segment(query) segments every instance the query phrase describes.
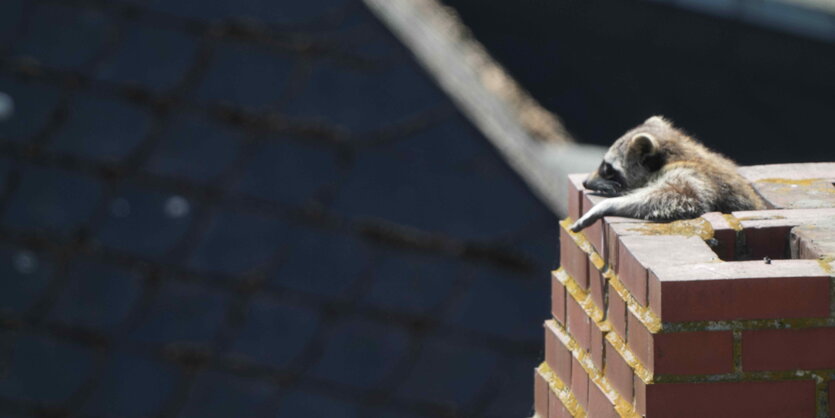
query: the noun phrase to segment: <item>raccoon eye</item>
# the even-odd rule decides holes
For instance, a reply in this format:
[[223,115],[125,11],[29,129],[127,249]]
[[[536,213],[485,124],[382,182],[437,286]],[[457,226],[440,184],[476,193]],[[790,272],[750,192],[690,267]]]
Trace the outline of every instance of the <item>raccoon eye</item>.
[[614,173],[613,167],[608,163],[604,161],[601,165],[599,171],[601,176],[605,178],[611,178]]

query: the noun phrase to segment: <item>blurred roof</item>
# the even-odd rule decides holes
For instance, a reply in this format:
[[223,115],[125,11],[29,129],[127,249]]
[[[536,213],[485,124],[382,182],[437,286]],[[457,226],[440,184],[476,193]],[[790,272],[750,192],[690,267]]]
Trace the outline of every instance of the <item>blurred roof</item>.
[[15,115],[0,124],[0,383],[0,413],[10,416],[56,415],[93,416],[520,416],[529,412],[532,368],[540,357],[541,318],[547,314],[548,274],[554,263],[556,219],[374,16],[358,0],[295,1],[9,1],[0,2],[0,89],[14,99]]
[[755,1],[733,0],[651,0],[651,1],[717,16],[727,19],[741,22],[750,23],[794,34],[830,42],[835,41],[835,1],[829,0],[767,0]]

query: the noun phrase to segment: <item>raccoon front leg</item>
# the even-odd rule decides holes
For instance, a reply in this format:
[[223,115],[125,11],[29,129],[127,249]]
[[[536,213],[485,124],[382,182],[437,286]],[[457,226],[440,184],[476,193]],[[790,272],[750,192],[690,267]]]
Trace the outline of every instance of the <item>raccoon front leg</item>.
[[627,195],[604,200],[597,204],[570,227],[573,232],[577,232],[587,227],[604,216],[618,216],[657,221],[667,221],[694,218],[710,210],[699,196],[668,191],[666,186],[643,188]]
[[589,226],[599,219],[605,216],[611,216],[620,208],[626,207],[631,199],[627,199],[629,195],[605,199],[594,206],[579,219],[572,224],[570,228],[572,232],[577,232]]

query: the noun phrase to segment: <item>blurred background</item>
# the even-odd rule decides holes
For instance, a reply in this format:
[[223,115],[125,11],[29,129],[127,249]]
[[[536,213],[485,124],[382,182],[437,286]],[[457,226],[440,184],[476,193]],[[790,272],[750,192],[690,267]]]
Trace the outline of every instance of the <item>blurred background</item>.
[[[0,305],[0,417],[80,416],[87,417],[390,417],[457,416],[519,417],[531,414],[533,369],[542,360],[542,319],[548,317],[550,271],[559,264],[556,238],[559,209],[542,201],[471,118],[393,33],[399,31],[360,0],[267,1],[182,0],[5,0],[0,3]],[[523,0],[512,3],[452,0],[445,2],[499,64],[566,128],[564,141],[605,146],[651,114],[665,114],[709,145],[745,164],[835,160],[835,18],[828,6],[769,1],[684,2]]]

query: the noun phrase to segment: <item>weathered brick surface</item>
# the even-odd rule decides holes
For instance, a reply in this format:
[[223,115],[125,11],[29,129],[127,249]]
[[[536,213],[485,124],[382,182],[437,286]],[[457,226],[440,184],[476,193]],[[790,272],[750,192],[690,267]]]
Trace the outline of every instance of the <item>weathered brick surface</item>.
[[567,302],[566,298],[571,296],[568,296],[565,288],[556,277],[552,273],[551,281],[552,285],[551,290],[551,309],[552,315],[561,325],[566,326],[566,308]]
[[565,230],[560,229],[560,258],[563,269],[576,280],[579,285],[585,289],[588,288],[588,255],[579,247]]
[[828,384],[828,401],[830,408],[830,418],[835,418],[835,408],[831,407],[835,404],[835,381],[830,381]]
[[792,226],[776,226],[764,228],[747,228],[743,230],[747,249],[746,258],[760,260],[766,257],[774,259],[784,259],[789,257],[789,233]]
[[627,311],[627,342],[628,346],[637,357],[643,365],[651,369],[653,364],[653,337],[651,333],[646,327],[632,312]]
[[534,411],[538,418],[542,418],[549,417],[549,408],[551,392],[547,381],[538,370],[534,370]]
[[567,196],[568,200],[568,215],[571,219],[576,220],[580,218],[584,213],[582,208],[583,194],[583,190],[582,181],[586,178],[587,174],[572,174],[568,176],[568,192]]
[[572,354],[558,339],[556,335],[546,323],[545,330],[545,361],[549,366],[564,383],[568,385],[572,380]]
[[571,414],[565,407],[561,400],[552,392],[551,392],[549,396],[549,400],[548,407],[549,415],[544,415],[550,418],[572,418]]
[[628,400],[632,400],[633,396],[633,380],[635,376],[631,368],[621,356],[607,340],[605,346],[605,356],[606,360],[605,375],[622,397]]
[[598,386],[592,383],[589,386],[589,401],[588,416],[591,418],[616,418],[620,416],[616,411],[613,405]]
[[590,353],[592,361],[596,369],[602,371],[604,368],[604,335],[598,326],[592,325],[591,329],[590,346]]
[[589,290],[595,307],[602,312],[605,310],[605,302],[606,280],[600,270],[595,267],[591,261],[588,262],[589,280]]
[[770,329],[742,331],[742,368],[746,371],[835,369],[835,328],[809,328],[805,329]]
[[805,164],[788,164],[766,165],[740,168],[740,173],[752,182],[752,186],[773,208],[816,208],[835,207],[835,188],[832,184],[835,179],[835,163],[807,163]]
[[815,259],[835,256],[835,219],[830,222],[817,225],[804,225],[792,228],[790,236],[790,252],[792,258],[807,259]]
[[816,409],[815,404],[815,382],[810,380],[789,380],[781,381],[687,383],[652,384],[646,386],[645,403],[645,413],[647,417],[666,417],[697,418],[711,417],[724,418],[753,417],[774,418],[797,417],[814,417]]
[[729,222],[725,215],[719,212],[712,212],[701,215],[701,218],[707,221],[713,230],[713,238],[716,241],[713,250],[720,259],[726,261],[733,261],[736,256],[736,238],[737,232]]
[[[827,402],[817,402],[821,396],[835,398],[814,383],[835,378],[835,327],[831,327],[832,297],[831,258],[835,252],[835,209],[827,206],[828,183],[800,178],[788,183],[760,177],[760,192],[768,191],[771,205],[788,209],[740,212],[732,214],[708,213],[700,218],[666,225],[618,218],[606,218],[597,229],[590,228],[582,232],[605,262],[602,269],[585,253],[586,283],[579,283],[589,293],[565,291],[566,330],[576,343],[574,356],[587,356],[596,371],[591,378],[568,350],[562,354],[571,362],[571,389],[590,416],[616,416],[613,404],[599,388],[607,385],[640,416],[653,417],[821,416],[832,413]],[[604,307],[606,316],[595,323],[575,299],[580,298],[588,312]],[[581,193],[581,210],[586,210],[600,198]],[[583,271],[577,259],[571,259],[572,269]],[[790,184],[785,192],[773,184]],[[789,201],[809,197],[806,203]]]
[[825,317],[829,315],[829,277],[815,260],[775,260],[769,264],[762,261],[752,261],[729,263],[694,264],[685,268],[673,267],[660,267],[654,271],[660,289],[661,301],[658,309],[663,320],[673,322],[682,321]]
[[572,358],[572,365],[571,390],[580,405],[586,410],[588,410],[588,388],[590,384],[594,386],[594,383],[590,383],[589,377],[580,364],[575,358]]
[[610,292],[608,300],[607,313],[607,319],[612,326],[614,331],[622,338],[626,340],[627,334],[627,311],[626,304],[622,298],[612,292]]
[[638,358],[643,366],[653,373],[660,375],[666,374],[681,375],[718,374],[730,372],[733,366],[733,344],[731,331],[714,331],[667,333],[652,334],[635,316],[629,313],[629,321],[627,345]]
[[767,179],[801,180],[810,179],[835,179],[835,163],[829,162],[823,162],[819,163],[803,163],[781,164],[767,164],[752,166],[739,167],[738,171],[744,177],[751,182],[755,182]]
[[635,235],[620,237],[618,276],[638,302],[644,305],[648,304],[647,286],[648,270],[657,266],[672,267],[688,264],[710,262],[717,259],[716,254],[698,237],[693,236],[667,235],[656,236]]
[[653,336],[653,355],[652,366],[655,374],[686,375],[701,375],[731,373],[733,366],[733,339],[731,331],[705,331],[701,332],[661,333]]
[[567,303],[567,315],[568,331],[583,350],[590,351],[591,345],[591,328],[595,326],[580,305],[572,298],[568,298]]

